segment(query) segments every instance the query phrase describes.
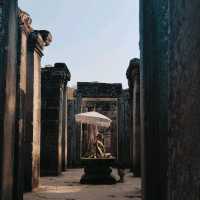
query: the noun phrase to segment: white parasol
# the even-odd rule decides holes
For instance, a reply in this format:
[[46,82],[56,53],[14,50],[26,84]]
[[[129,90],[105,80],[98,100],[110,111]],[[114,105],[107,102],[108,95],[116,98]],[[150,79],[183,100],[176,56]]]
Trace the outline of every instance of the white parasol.
[[78,114],[77,113],[75,117],[76,121],[76,122],[88,124],[104,127],[110,127],[112,120],[109,118],[97,112],[93,111],[91,112],[87,112]]

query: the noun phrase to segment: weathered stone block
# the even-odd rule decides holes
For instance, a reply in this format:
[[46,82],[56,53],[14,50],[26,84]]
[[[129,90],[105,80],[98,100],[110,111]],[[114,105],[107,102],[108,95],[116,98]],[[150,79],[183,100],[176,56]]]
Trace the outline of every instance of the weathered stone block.
[[81,93],[82,97],[90,97],[90,96],[94,97],[98,97],[107,98],[105,97],[112,98],[110,97],[116,98],[120,96],[122,91],[122,85],[120,84],[113,84],[90,82],[78,82],[77,85],[77,94]]

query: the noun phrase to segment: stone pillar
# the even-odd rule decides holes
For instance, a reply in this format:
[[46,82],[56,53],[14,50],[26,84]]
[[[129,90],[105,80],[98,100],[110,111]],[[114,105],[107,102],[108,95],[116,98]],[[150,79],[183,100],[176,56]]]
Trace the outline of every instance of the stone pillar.
[[78,113],[77,110],[76,90],[76,89],[67,87],[69,88],[67,90],[68,95],[67,97],[68,111],[67,115],[68,121],[68,127],[67,125],[68,131],[68,156],[67,154],[68,160],[68,167],[72,167],[70,168],[76,167],[76,151],[74,150],[77,143],[76,140],[77,136],[76,131],[76,127],[77,125],[75,121],[75,117],[73,116]]
[[133,118],[133,168],[134,176],[138,176],[137,177],[141,176],[141,136],[140,111],[140,63],[139,59],[134,59],[131,64],[133,65],[133,70],[132,74],[133,78]]
[[141,61],[142,101],[142,115],[143,173],[143,188],[145,200],[188,200],[186,199],[195,200],[200,198],[200,147],[199,143],[200,139],[200,125],[199,121],[200,117],[200,59],[199,55],[200,51],[200,32],[199,25],[200,15],[199,11],[200,5],[200,1],[196,0],[191,2],[170,0],[166,1],[158,1],[152,0],[148,1],[140,0],[140,10]]
[[140,63],[139,59],[135,59],[137,58],[130,60],[130,63],[129,67],[127,71],[127,77],[129,81],[130,91],[130,95],[132,95],[132,99],[130,102],[133,104],[130,106],[132,109],[132,122],[131,126],[132,130],[132,153],[133,159],[132,157],[133,163],[132,162],[133,168],[133,170],[134,176],[138,176],[137,177],[141,175],[141,137],[140,118]]
[[68,158],[67,157],[68,152],[67,151],[68,147],[67,143],[68,138],[67,127],[68,122],[67,118],[68,112],[67,107],[68,109],[67,98],[67,81],[65,85],[64,84],[63,95],[63,110],[62,114],[63,112],[62,119],[62,170],[65,171],[67,167],[67,162]]
[[199,58],[200,50],[200,27],[199,29],[200,14],[199,10],[200,6],[200,0],[194,0],[190,2],[186,1],[179,1],[177,2],[170,0],[169,1],[170,10],[169,8],[169,34],[169,75],[169,111],[168,156],[168,200],[196,200],[200,198],[200,117],[200,56]]
[[140,39],[141,61],[141,113],[142,135],[142,176],[143,198],[146,200],[167,200],[167,179],[168,157],[168,90],[169,85],[168,78],[169,78],[168,71],[169,66],[168,37],[169,29],[168,18],[169,14],[168,1],[160,0],[162,1],[150,0],[151,1],[140,0]]
[[19,56],[18,61],[19,67],[18,71],[17,88],[17,118],[16,125],[17,123],[15,142],[16,145],[15,150],[15,166],[14,170],[15,176],[15,183],[14,181],[15,187],[14,186],[15,199],[17,200],[17,199],[21,200],[23,196],[23,178],[22,180],[24,170],[23,163],[24,163],[23,150],[24,139],[25,129],[25,99],[27,90],[26,86],[27,74],[27,40],[29,36],[30,32],[32,32],[31,23],[32,21],[29,15],[25,12],[19,9],[18,12],[18,20],[19,24],[18,37],[19,35],[18,42],[19,46],[18,47]]
[[25,153],[24,166],[25,164],[24,173],[24,183],[25,191],[30,191],[38,186],[39,182],[40,170],[40,140],[41,106],[41,73],[40,69],[41,65],[41,58],[43,55],[42,51],[45,45],[46,46],[50,44],[52,38],[51,35],[48,31],[34,31],[29,35],[28,42],[28,54],[27,59],[28,63],[27,76],[27,83],[26,106],[26,123],[25,146]]
[[[46,176],[51,176],[58,175],[62,172],[63,166],[63,162],[66,163],[65,159],[63,161],[63,157],[67,157],[62,155],[62,154],[68,150],[64,148],[66,148],[67,144],[66,138],[67,140],[66,118],[67,117],[63,118],[64,115],[66,115],[66,108],[64,108],[66,105],[66,93],[65,95],[67,83],[70,79],[70,74],[66,64],[62,63],[58,63],[53,67],[47,67],[42,70],[42,106],[43,104],[42,111],[42,120],[41,153],[41,175]],[[64,126],[63,123],[66,123]]]
[[133,87],[132,76],[132,72],[131,61],[127,70],[126,75],[128,80],[129,92],[129,97],[128,101],[129,105],[129,111],[128,116],[129,114],[128,123],[128,128],[130,140],[130,146],[129,150],[130,158],[130,171],[133,172]]
[[119,116],[118,122],[119,126],[118,143],[118,161],[126,168],[130,168],[130,164],[132,164],[130,161],[130,141],[129,122],[129,91],[130,90],[127,89],[123,90],[121,96],[119,100],[119,104],[118,108],[119,112],[118,116]]
[[15,178],[13,173],[14,171],[14,145],[16,129],[16,123],[15,125],[16,117],[16,91],[17,63],[17,14],[17,1],[13,0],[0,0],[0,200],[13,200],[14,198],[13,194],[14,186],[14,180]]

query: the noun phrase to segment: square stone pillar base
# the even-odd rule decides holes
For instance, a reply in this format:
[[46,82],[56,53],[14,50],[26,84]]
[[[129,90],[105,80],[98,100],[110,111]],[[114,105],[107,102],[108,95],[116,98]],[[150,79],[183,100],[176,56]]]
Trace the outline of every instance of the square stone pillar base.
[[80,181],[81,184],[103,184],[107,185],[116,184],[117,182],[114,176],[111,174],[112,170],[110,166],[114,163],[115,159],[96,159],[88,158],[90,159],[84,158],[86,159],[81,159],[82,162],[85,167],[84,168],[84,173]]

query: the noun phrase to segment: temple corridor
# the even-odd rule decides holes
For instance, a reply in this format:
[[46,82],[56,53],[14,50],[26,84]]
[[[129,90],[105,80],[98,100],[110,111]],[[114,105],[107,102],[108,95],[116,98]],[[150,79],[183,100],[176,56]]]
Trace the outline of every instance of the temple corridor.
[[[140,55],[131,54],[129,64],[125,59],[121,75],[127,78],[128,85],[124,88],[121,81],[114,82],[110,79],[104,82],[94,79],[91,74],[98,69],[94,64],[93,70],[87,71],[80,59],[88,55],[91,61],[95,60],[85,49],[81,52],[81,56],[75,56],[82,66],[78,72],[83,76],[83,71],[87,72],[93,79],[88,80],[77,79],[76,85],[71,85],[74,70],[77,66],[70,62],[70,51],[63,51],[65,56],[49,61],[42,59],[48,53],[44,50],[53,43],[57,44],[57,40],[45,24],[38,29],[32,26],[32,17],[26,12],[19,8],[18,0],[0,0],[0,151],[0,200],[108,200],[112,199],[121,200],[131,199],[136,200],[200,200],[200,62],[200,0],[187,1],[183,0],[175,1],[139,0],[139,45]],[[101,68],[100,76],[109,75],[115,76],[118,71],[116,67],[117,57],[113,55],[114,61],[114,69],[111,74]],[[66,28],[65,37],[69,37],[68,33],[75,35],[67,23],[61,26]],[[122,181],[125,173],[125,179],[123,183],[118,182],[113,175],[119,174]],[[116,42],[113,46],[117,53],[121,46]],[[52,18],[58,14],[53,9]],[[45,11],[49,10],[44,7],[37,5]],[[104,54],[99,54],[103,61]],[[110,167],[117,167],[113,172]],[[88,29],[80,29],[83,33]],[[62,36],[62,44],[66,46]],[[73,14],[79,13],[76,9]],[[41,13],[46,16],[46,11]],[[109,65],[105,64],[107,70]]]
[[[114,185],[82,185],[79,183],[81,175],[82,175],[83,171],[82,169],[69,169],[61,175],[57,177],[42,177],[39,188],[34,191],[35,192],[29,193],[25,193],[24,200],[112,200],[110,199],[119,200],[129,200],[127,199],[140,200],[141,196],[140,190],[141,186],[141,182],[140,178],[134,178],[130,172],[127,169],[124,183],[118,183]],[[113,170],[113,174],[117,177],[117,173],[116,170]]]

